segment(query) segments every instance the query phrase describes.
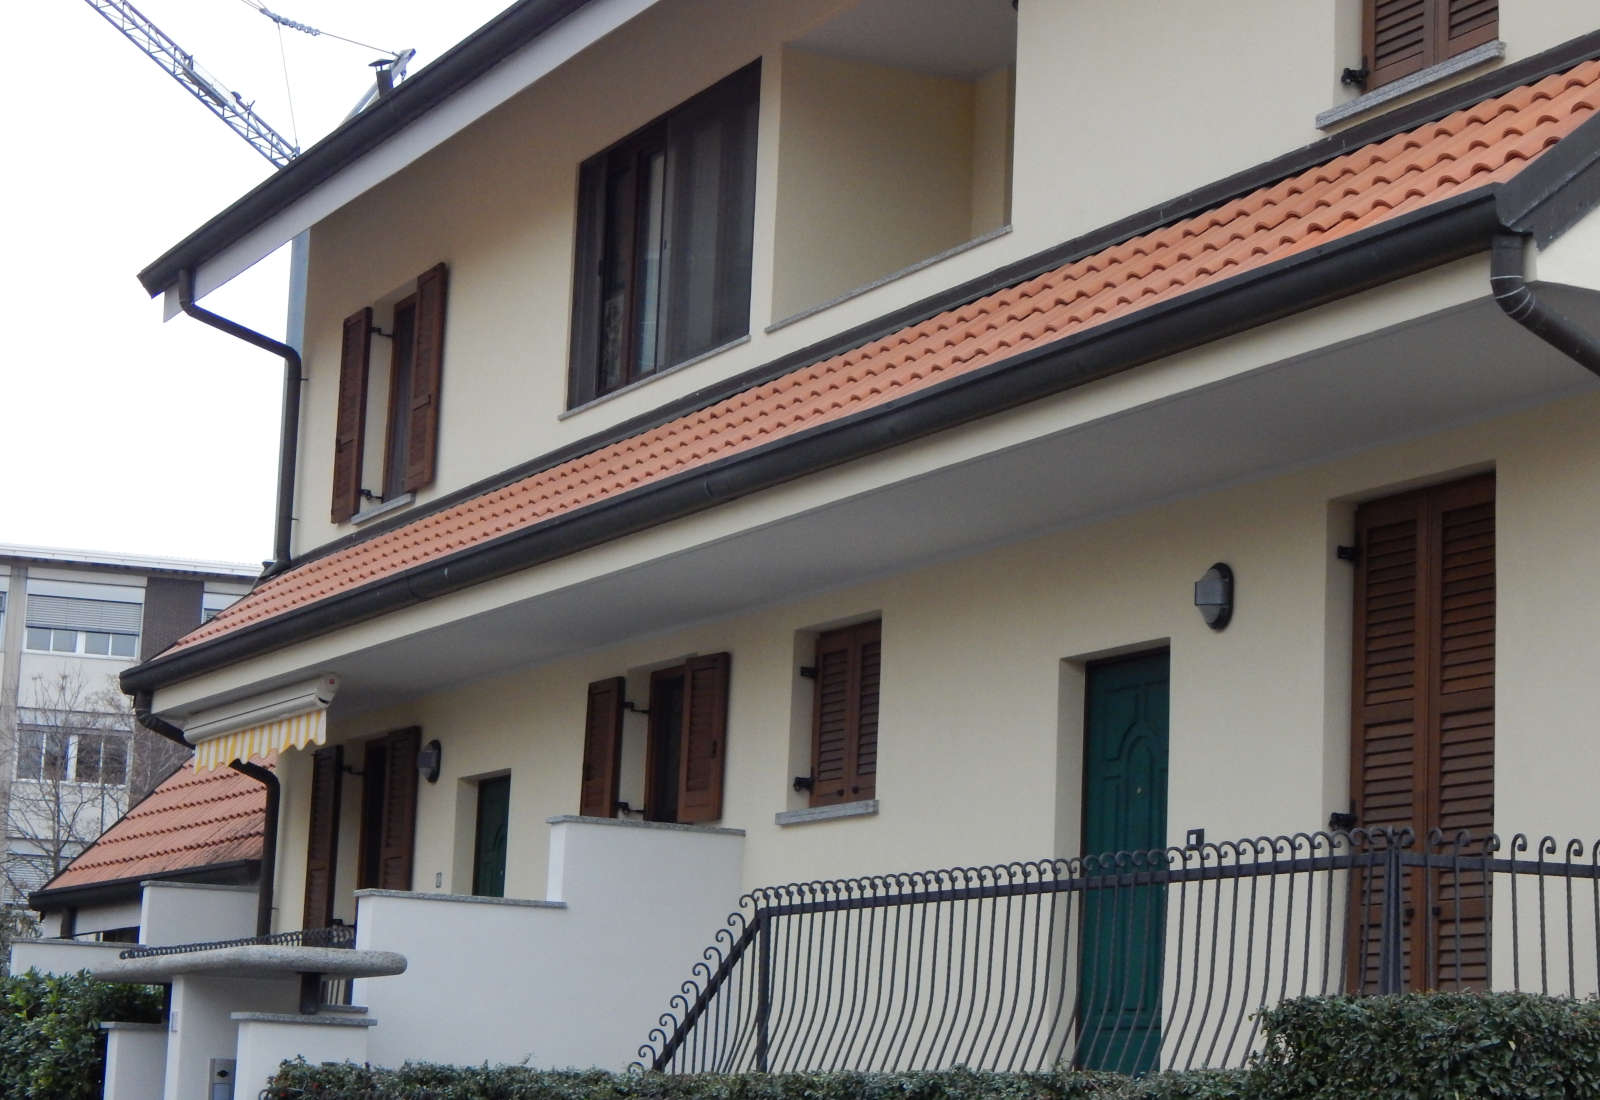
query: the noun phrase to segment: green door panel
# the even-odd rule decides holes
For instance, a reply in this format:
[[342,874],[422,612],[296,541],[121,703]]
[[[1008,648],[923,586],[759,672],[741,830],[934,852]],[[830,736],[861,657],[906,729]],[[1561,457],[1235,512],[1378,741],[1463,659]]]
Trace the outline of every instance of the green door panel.
[[478,785],[478,799],[472,891],[476,896],[504,897],[510,784],[509,775],[481,781]]
[[[1165,848],[1168,771],[1169,656],[1165,652],[1091,667],[1088,671],[1083,806],[1083,850],[1086,856]],[[1159,1054],[1164,890],[1160,885],[1091,890],[1084,899],[1079,991],[1080,1037],[1078,1061],[1084,1067],[1136,1074],[1154,1068]]]

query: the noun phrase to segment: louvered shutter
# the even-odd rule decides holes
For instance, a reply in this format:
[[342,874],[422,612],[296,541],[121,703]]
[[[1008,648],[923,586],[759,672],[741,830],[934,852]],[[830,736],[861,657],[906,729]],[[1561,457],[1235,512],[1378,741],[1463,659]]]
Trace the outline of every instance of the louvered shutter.
[[[1436,827],[1451,837],[1462,831],[1482,840],[1493,828],[1495,570],[1494,565],[1494,480],[1485,476],[1372,503],[1359,509],[1352,756],[1352,798],[1362,827],[1410,828],[1423,842]],[[1485,886],[1481,876],[1444,871],[1427,883],[1434,895],[1424,906],[1416,903],[1424,884],[1414,873],[1405,885],[1407,907],[1423,915],[1407,936],[1405,966],[1413,986],[1479,986],[1486,977]],[[1370,903],[1359,954],[1371,990],[1375,975],[1378,929]],[[1373,905],[1382,886],[1374,874],[1360,886]]]
[[372,311],[370,307],[357,312],[344,320],[336,416],[336,436],[332,483],[332,520],[336,523],[346,522],[359,510],[370,354]]
[[813,720],[812,805],[826,805],[874,798],[877,754],[878,706],[881,654],[881,623],[876,621],[820,635],[817,645]]
[[1438,60],[1442,60],[1496,39],[1498,35],[1498,0],[1446,0],[1442,17],[1442,48]]
[[378,884],[379,889],[410,891],[412,887],[418,781],[417,759],[421,743],[421,729],[413,727],[391,733],[385,740],[385,779]]
[[1498,5],[1496,0],[1364,0],[1363,52],[1369,71],[1366,88],[1373,89],[1392,82],[1498,37]]
[[302,928],[320,928],[330,925],[333,914],[333,881],[336,864],[340,801],[342,750],[338,745],[316,750],[312,756],[312,774],[310,786],[309,831]]
[[730,654],[724,652],[692,658],[685,663],[684,714],[679,774],[678,821],[688,823],[714,821],[722,816],[723,773],[725,757]]
[[411,404],[407,417],[407,445],[404,489],[412,492],[432,483],[435,474],[446,299],[446,265],[441,263],[420,275],[417,281]]
[[592,817],[615,817],[619,788],[625,682],[621,676],[589,684],[584,740],[579,814]]

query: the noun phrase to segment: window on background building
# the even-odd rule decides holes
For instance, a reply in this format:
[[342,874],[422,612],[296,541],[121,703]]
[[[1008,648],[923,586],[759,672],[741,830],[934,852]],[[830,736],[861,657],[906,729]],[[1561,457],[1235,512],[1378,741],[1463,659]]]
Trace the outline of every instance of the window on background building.
[[[72,653],[132,658],[136,653],[143,609],[141,602],[36,593],[30,586],[26,607],[25,648],[38,652]],[[78,590],[95,590],[98,586],[83,585]]]
[[754,210],[756,136],[760,70],[758,62],[727,78],[581,165],[569,405],[579,405],[734,341],[748,333]]
[[20,780],[49,782],[66,779],[70,737],[64,730],[24,729],[18,731],[16,778]]
[[1371,90],[1410,75],[1498,38],[1498,0],[1363,0],[1363,62],[1368,70],[1365,88]]
[[73,777],[76,782],[119,786],[125,782],[127,773],[127,741],[119,734],[79,733],[73,740]]
[[[333,469],[332,518],[335,523],[347,522],[366,507],[422,489],[434,480],[448,269],[441,263],[418,276],[412,289],[391,303],[361,309],[344,320],[336,419],[336,440]],[[371,342],[375,335],[388,346],[388,355],[379,359],[375,376]],[[369,418],[378,429],[369,433]],[[378,402],[369,417],[369,403]]]

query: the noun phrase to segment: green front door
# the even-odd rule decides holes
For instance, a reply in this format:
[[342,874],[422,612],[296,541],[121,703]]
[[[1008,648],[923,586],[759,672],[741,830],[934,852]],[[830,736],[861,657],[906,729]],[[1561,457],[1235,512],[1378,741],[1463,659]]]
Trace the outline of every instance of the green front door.
[[472,894],[483,896],[504,897],[504,890],[509,806],[510,776],[482,780],[478,785],[478,799]]
[[[1088,670],[1083,807],[1085,856],[1165,848],[1168,758],[1169,655],[1165,652],[1091,666]],[[1084,899],[1079,995],[1079,1065],[1134,1074],[1154,1068],[1159,1055],[1164,887],[1130,886],[1089,890]]]

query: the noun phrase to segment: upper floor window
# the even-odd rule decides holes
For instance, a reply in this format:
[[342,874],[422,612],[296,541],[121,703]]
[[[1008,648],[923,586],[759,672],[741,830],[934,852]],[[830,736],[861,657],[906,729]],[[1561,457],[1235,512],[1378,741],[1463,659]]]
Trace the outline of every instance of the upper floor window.
[[729,77],[584,163],[580,171],[570,404],[580,404],[727,344],[748,334],[760,67],[758,62]]
[[1363,50],[1368,73],[1364,87],[1371,90],[1432,66],[1473,48],[1495,40],[1498,33],[1498,0],[1363,0],[1364,31]]
[[[377,504],[423,488],[434,480],[445,310],[446,268],[441,263],[423,273],[397,299],[359,310],[344,321],[339,381],[332,494],[332,518],[335,523],[347,522],[368,503]],[[375,334],[388,345],[374,364],[371,342]]]
[[135,656],[141,626],[142,604],[112,599],[81,598],[43,594],[30,591],[26,608],[25,649],[38,652],[74,653],[131,658]]

